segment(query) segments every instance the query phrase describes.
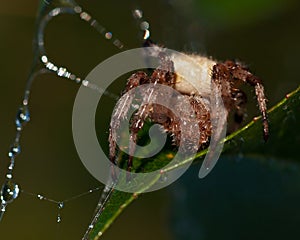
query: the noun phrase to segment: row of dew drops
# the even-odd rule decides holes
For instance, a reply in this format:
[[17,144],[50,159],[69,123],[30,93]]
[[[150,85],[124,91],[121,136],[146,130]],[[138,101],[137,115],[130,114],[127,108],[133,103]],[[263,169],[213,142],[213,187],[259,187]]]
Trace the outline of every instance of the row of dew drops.
[[[21,148],[20,141],[23,129],[30,120],[29,103],[30,92],[32,83],[36,76],[40,74],[52,72],[60,77],[68,79],[91,89],[98,91],[115,99],[119,98],[118,97],[94,85],[87,80],[81,78],[70,72],[64,67],[59,67],[48,59],[44,45],[44,30],[49,21],[55,17],[62,14],[71,14],[79,16],[80,19],[86,22],[97,31],[106,39],[112,42],[118,49],[123,50],[125,45],[118,39],[113,36],[113,34],[104,27],[88,13],[82,10],[82,9],[74,0],[60,0],[58,1],[42,1],[39,14],[37,18],[37,29],[34,41],[34,57],[31,70],[28,78],[24,96],[22,103],[17,112],[15,120],[16,130],[16,135],[8,153],[9,160],[9,165],[6,174],[6,179],[1,189],[0,196],[1,203],[0,210],[0,222],[5,212],[7,205],[13,202],[19,196],[20,192],[35,197],[40,200],[44,200],[56,204],[58,209],[57,222],[59,223],[62,221],[60,212],[63,208],[65,203],[100,190],[100,187],[88,190],[88,191],[72,197],[63,201],[57,201],[46,197],[40,194],[29,193],[20,189],[19,185],[14,182],[13,177],[13,172],[15,165],[15,159],[21,152]],[[143,32],[143,38],[145,39],[150,38],[149,23],[143,20],[143,15],[141,10],[135,9],[132,14],[139,24],[140,28]],[[105,188],[98,204],[98,209],[101,209],[108,197],[109,190]],[[90,224],[88,231],[89,232],[92,228]],[[95,215],[99,215],[96,210]]]

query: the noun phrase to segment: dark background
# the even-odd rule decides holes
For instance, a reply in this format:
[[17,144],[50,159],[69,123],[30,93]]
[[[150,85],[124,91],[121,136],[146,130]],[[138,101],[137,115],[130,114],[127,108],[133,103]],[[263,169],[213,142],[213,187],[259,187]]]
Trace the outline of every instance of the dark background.
[[[166,189],[144,195],[124,212],[102,239],[263,239],[291,239],[299,236],[300,210],[300,177],[298,165],[292,161],[282,167],[283,157],[267,156],[258,151],[249,156],[238,156],[225,155],[208,177],[202,180],[197,179],[198,165],[189,170],[180,180]],[[229,0],[225,1],[192,0],[186,1],[112,1],[103,3],[93,0],[77,2],[115,34],[130,48],[141,46],[140,34],[130,12],[138,6],[144,11],[145,17],[150,23],[153,39],[169,48],[187,52],[198,52],[219,60],[238,59],[248,64],[264,82],[270,107],[299,85],[300,28],[299,1],[268,0],[246,1]],[[13,177],[22,189],[60,201],[98,186],[98,182],[86,171],[77,155],[73,142],[71,124],[73,102],[79,85],[52,75],[45,75],[37,78],[33,86],[30,107],[32,121],[24,129],[22,140],[22,153],[17,159]],[[38,9],[38,1],[20,1],[2,3],[0,10],[1,93],[0,150],[0,174],[2,183],[8,163],[7,152],[15,134],[14,117],[22,98],[27,76],[31,65],[35,16]],[[7,207],[7,211],[0,225],[1,239],[80,239],[88,225],[100,193],[97,192],[68,203],[62,211],[62,222],[57,230],[56,218],[58,209],[54,204],[23,194],[12,204]],[[62,16],[52,21],[46,31],[46,45],[49,56],[59,65],[63,65],[77,74],[84,77],[100,62],[119,51],[115,47],[74,16]],[[249,121],[258,112],[249,95]],[[123,86],[116,86],[117,93]],[[299,146],[299,142],[294,142],[295,148]],[[299,159],[296,155],[290,161]],[[297,127],[294,134],[299,134]],[[105,129],[105,125],[98,128]]]

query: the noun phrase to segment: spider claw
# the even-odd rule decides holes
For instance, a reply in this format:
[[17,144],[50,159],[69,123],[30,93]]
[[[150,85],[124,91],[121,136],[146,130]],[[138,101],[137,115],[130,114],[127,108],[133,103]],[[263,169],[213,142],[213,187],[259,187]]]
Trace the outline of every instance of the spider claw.
[[265,119],[263,121],[263,137],[265,142],[267,142],[267,141],[269,137],[269,130],[268,121],[269,120]]

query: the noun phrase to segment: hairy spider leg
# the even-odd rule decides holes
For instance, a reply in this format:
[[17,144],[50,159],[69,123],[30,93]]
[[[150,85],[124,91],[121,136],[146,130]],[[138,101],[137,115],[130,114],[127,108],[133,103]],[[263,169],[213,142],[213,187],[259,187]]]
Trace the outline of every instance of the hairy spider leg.
[[[111,170],[112,178],[117,181],[116,165],[118,165],[118,162],[116,156],[117,142],[117,138],[121,137],[117,135],[117,131],[120,127],[121,126],[121,122],[126,118],[127,118],[127,114],[131,106],[131,104],[133,100],[133,95],[127,94],[126,99],[122,101],[118,101],[118,102],[112,115],[109,132],[109,157],[112,164]],[[125,90],[124,90],[123,94],[138,86],[143,82],[148,82],[149,78],[146,73],[140,71],[131,75],[126,84]]]
[[[232,87],[235,81],[241,81],[250,85],[254,87],[257,100],[260,111],[262,116],[263,132],[263,136],[265,141],[267,141],[269,134],[269,128],[268,121],[267,108],[266,104],[267,100],[265,96],[264,89],[262,82],[258,77],[254,75],[247,69],[241,65],[232,61],[227,61],[224,63],[219,63],[215,65],[213,69],[212,80],[217,82],[223,86],[222,91],[223,100],[225,105],[227,109],[232,109],[234,103],[232,102],[232,98],[231,93],[237,91]],[[238,90],[239,98],[242,99],[244,94]],[[243,105],[243,99],[242,102]]]
[[[152,73],[151,77],[148,77],[146,73],[142,72],[138,72],[134,74],[128,79],[125,90],[123,94],[136,87],[143,84],[151,83],[155,85],[158,84],[163,84],[172,87],[174,86],[175,80],[174,66],[173,63],[167,55],[163,52],[158,52],[153,55],[160,58],[160,66],[156,69]],[[147,118],[151,118],[149,115],[152,114],[152,118],[154,122],[159,121],[153,114],[156,110],[158,106],[154,106],[151,102],[154,101],[157,94],[151,87],[147,93],[140,93],[143,97],[143,99],[139,109],[134,115],[130,123],[130,131],[129,158],[127,164],[127,171],[130,172],[132,168],[132,162],[135,150],[135,145],[137,140],[137,136],[139,131],[144,125],[144,123]],[[116,157],[116,141],[119,136],[115,135],[120,126],[121,121],[125,118],[128,112],[134,97],[129,94],[127,98],[124,101],[118,102],[112,117],[109,135],[110,151],[110,160],[114,165],[118,164]],[[112,172],[112,175],[115,176],[115,172]]]
[[[130,134],[129,157],[127,165],[127,171],[131,173],[133,161],[138,132],[144,125],[146,119],[150,118],[153,122],[162,124],[165,123],[163,119],[167,119],[163,117],[163,112],[159,115],[154,115],[158,109],[162,109],[162,107],[153,103],[158,96],[154,89],[150,88],[148,92],[142,93],[143,97],[143,101],[140,108],[135,115],[130,125],[131,132]],[[159,84],[167,85],[173,87],[175,80],[174,66],[172,61],[170,59],[164,52],[161,52],[157,54],[160,59],[160,66],[154,70],[151,76],[148,80],[140,81],[141,84],[153,83],[154,85]],[[167,100],[171,98],[171,96],[168,96]],[[165,109],[161,111],[167,111]]]

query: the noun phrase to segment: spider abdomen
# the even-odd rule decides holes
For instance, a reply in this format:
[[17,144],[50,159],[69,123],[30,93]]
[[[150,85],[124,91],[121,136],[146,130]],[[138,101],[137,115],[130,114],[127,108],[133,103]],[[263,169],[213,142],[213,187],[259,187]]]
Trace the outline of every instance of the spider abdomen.
[[211,92],[211,79],[213,66],[216,65],[216,62],[208,58],[196,55],[177,55],[173,54],[171,58],[173,62],[176,75],[175,89],[182,93],[189,95],[199,95],[203,97],[209,97]]

